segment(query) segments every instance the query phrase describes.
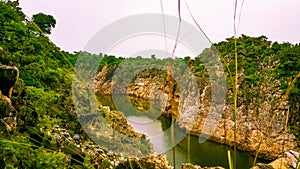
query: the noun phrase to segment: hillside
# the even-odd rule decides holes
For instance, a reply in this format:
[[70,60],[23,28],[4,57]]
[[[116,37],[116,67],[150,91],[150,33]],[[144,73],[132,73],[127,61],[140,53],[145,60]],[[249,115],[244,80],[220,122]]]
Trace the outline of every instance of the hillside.
[[[0,1],[0,24],[1,70],[1,82],[0,107],[1,115],[0,168],[103,168],[116,166],[128,168],[130,166],[137,168],[145,166],[162,167],[169,166],[165,157],[160,155],[151,156],[147,158],[139,159],[125,157],[121,154],[117,154],[92,142],[83,130],[80,124],[73,105],[71,89],[73,74],[73,66],[76,60],[78,54],[71,54],[61,50],[54,44],[31,22],[27,20],[19,7],[17,1],[8,1],[6,2]],[[119,119],[119,122],[114,124],[114,128],[120,127],[125,128],[121,131],[126,135],[130,135],[138,143],[142,140],[146,147],[140,150],[151,151],[144,135],[135,132],[127,123],[120,112],[103,110],[106,120]],[[5,73],[14,68],[18,74],[14,74],[10,75]],[[10,91],[13,85],[12,95],[6,94],[6,90]],[[124,149],[130,144],[124,143]],[[157,160],[162,161],[159,163],[152,163]],[[15,85],[13,79],[17,80]],[[12,81],[12,85],[7,84]],[[88,120],[96,120],[93,118]]]
[[[152,145],[144,134],[137,133],[128,123],[122,112],[116,111],[97,103],[97,111],[91,112],[89,99],[95,92],[98,96],[111,94],[111,83],[114,70],[125,60],[129,60],[128,70],[137,63],[150,63],[154,59],[158,62],[164,62],[156,58],[147,59],[139,58],[120,58],[100,54],[94,55],[84,52],[80,52],[73,54],[63,51],[49,40],[34,24],[27,19],[18,5],[18,1],[0,1],[0,109],[0,168],[162,168],[172,168],[165,155],[157,155],[153,152]],[[255,131],[253,138],[261,134],[288,87],[289,83],[294,79],[300,70],[300,44],[270,42],[265,36],[251,37],[244,35],[238,39],[238,70],[239,90],[238,97],[239,119],[238,124],[249,122],[252,126],[251,131]],[[276,158],[280,155],[282,143],[286,146],[284,150],[290,148],[299,149],[300,135],[300,81],[297,81],[290,92],[273,125],[270,138],[267,143],[274,141],[274,133],[284,137],[291,135],[291,139],[279,139],[280,147],[277,146],[275,154],[270,154],[270,149],[262,153],[261,157],[272,159]],[[145,99],[150,96],[150,85],[166,93],[174,92],[164,111],[165,115],[171,117],[175,108],[181,105],[180,91],[174,77],[170,83],[167,79],[167,73],[157,69],[141,71],[133,80],[129,89],[118,88],[117,92]],[[234,38],[229,38],[222,42],[214,44],[223,59],[227,89],[226,108],[222,123],[232,127],[226,128],[224,124],[225,141],[219,140],[220,136],[216,135],[211,139],[229,145],[233,145],[232,128],[233,83],[230,74],[235,78],[234,69]],[[202,60],[207,56],[200,55],[193,59],[187,57],[177,59],[188,66],[196,78],[202,95],[200,100],[204,104],[200,113],[205,116],[207,107],[206,102],[209,98],[209,75]],[[83,86],[78,82],[80,77],[74,76],[74,66],[79,55],[85,55],[87,59],[101,57],[102,61],[99,65],[96,81],[91,90],[90,86]],[[118,137],[114,145],[122,145],[121,153],[131,151],[139,156],[147,154],[149,156],[142,158],[134,158],[112,151],[114,147],[108,148],[90,141],[91,136],[104,140],[105,144],[110,144],[115,133],[108,131],[106,127],[110,127],[134,140],[134,143]],[[190,129],[190,132],[197,135],[201,130],[201,117],[197,117],[197,125],[188,126],[188,118],[179,120],[181,126]],[[83,105],[80,110],[82,113],[78,115],[78,109],[74,108],[74,95],[79,103]],[[284,131],[286,114],[288,113],[287,135]],[[242,145],[247,137],[239,137],[237,142]],[[85,89],[72,93],[72,85],[76,88]],[[106,121],[108,126],[102,127],[101,119]],[[175,116],[180,117],[180,111],[176,111]],[[241,126],[241,136],[246,131]],[[97,116],[100,111],[104,118]],[[244,149],[253,152],[252,148]],[[153,98],[161,97],[157,94]],[[173,87],[168,87],[171,82]],[[81,125],[84,120],[86,125]]]

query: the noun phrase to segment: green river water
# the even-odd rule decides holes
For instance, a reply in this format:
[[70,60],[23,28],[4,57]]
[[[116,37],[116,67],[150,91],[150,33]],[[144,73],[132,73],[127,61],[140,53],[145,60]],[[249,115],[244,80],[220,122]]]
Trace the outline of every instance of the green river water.
[[[147,135],[151,141],[156,152],[162,153],[167,155],[169,161],[173,166],[173,150],[171,144],[171,131],[170,133],[171,120],[162,115],[155,118],[149,114],[139,113],[140,114],[128,112],[123,114],[125,114],[129,123],[133,126],[136,131]],[[190,163],[202,166],[221,166],[227,169],[229,169],[227,154],[227,150],[233,150],[233,147],[221,144],[208,140],[203,143],[199,143],[199,136],[190,135]],[[184,135],[177,140],[175,148],[175,163],[176,169],[180,169],[182,163],[188,162],[188,137],[183,130],[175,126],[175,131],[179,135]],[[237,169],[247,169],[251,167],[253,162],[254,157],[248,152],[237,150]],[[138,109],[141,109],[141,107],[148,109],[150,105],[149,102],[138,99],[131,98],[132,105]],[[113,109],[117,109],[116,108],[111,97],[107,96],[102,96],[98,98],[102,105],[109,106]],[[267,162],[259,158],[258,158],[258,162]]]

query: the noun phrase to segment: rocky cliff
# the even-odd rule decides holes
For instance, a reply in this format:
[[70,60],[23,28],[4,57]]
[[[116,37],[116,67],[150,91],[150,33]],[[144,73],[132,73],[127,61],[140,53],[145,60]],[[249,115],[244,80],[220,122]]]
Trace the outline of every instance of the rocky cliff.
[[[274,159],[281,156],[285,151],[298,149],[296,138],[293,134],[285,131],[286,116],[290,106],[288,101],[284,101],[284,106],[275,114],[273,122],[270,126],[269,132],[265,133],[265,129],[272,117],[274,111],[278,106],[284,92],[279,88],[280,84],[278,80],[270,78],[266,73],[261,85],[250,88],[239,90],[238,97],[237,119],[236,124],[237,128],[236,143],[238,148],[244,150],[254,153],[258,148],[260,140],[263,139],[260,148],[259,156],[266,159]],[[185,107],[194,106],[195,101],[191,98],[180,98],[180,90],[176,81],[172,79],[174,93],[172,99],[167,97],[170,92],[170,88],[167,81],[167,73],[159,70],[147,70],[139,73],[132,81],[128,89],[119,89],[119,93],[127,94],[136,97],[148,99],[155,99],[168,98],[166,105],[162,103],[163,109],[163,113],[169,117],[172,113],[172,105],[178,112],[174,113],[180,126],[189,129],[189,132],[196,135],[204,134],[203,129],[209,113],[211,98],[211,86],[209,82],[209,77],[198,77],[197,80],[201,96],[200,99],[200,105],[198,109],[198,114],[186,113],[181,117],[180,107],[183,100],[187,101]],[[211,140],[228,145],[234,145],[234,123],[232,119],[233,107],[232,99],[233,95],[232,90],[228,89],[226,105],[220,108],[224,110],[221,120],[217,122],[217,127],[212,133],[208,133]],[[111,88],[112,82],[111,78],[116,67],[105,67],[98,73],[94,88],[95,93],[102,95],[111,94]],[[245,76],[242,70],[239,76],[239,80],[242,88],[242,82]],[[255,95],[255,97],[246,96],[245,91],[251,95]],[[162,92],[150,92],[158,90]],[[198,119],[195,121],[192,119]]]

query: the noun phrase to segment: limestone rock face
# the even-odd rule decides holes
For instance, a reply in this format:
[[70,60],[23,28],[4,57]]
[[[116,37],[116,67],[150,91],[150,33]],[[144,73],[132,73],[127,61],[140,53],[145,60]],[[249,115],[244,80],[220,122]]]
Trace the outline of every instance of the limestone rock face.
[[102,68],[102,70],[98,73],[94,84],[91,84],[91,86],[95,93],[99,95],[107,95],[111,94],[111,83],[113,72],[115,69],[115,67],[108,68],[107,66],[106,66]]
[[[134,83],[130,84],[128,88],[125,86],[118,86],[112,90],[112,86],[113,84],[112,79],[113,73],[117,67],[111,67],[109,68],[105,66],[97,75],[95,83],[91,85],[94,92],[98,95],[122,94],[127,94],[134,97],[152,100],[160,100],[158,105],[154,106],[160,109],[161,108],[165,115],[170,116],[171,118],[172,114],[171,110],[176,110],[179,105],[179,91],[177,87],[173,78],[172,82],[175,88],[176,88],[172,96],[171,100],[168,95],[170,92],[170,88],[166,81],[167,77],[166,73],[157,69],[149,71],[141,72],[133,79]],[[176,116],[178,114],[173,112]]]
[[[283,150],[286,151],[293,149],[297,149],[297,144],[296,139],[294,135],[289,133],[275,133],[266,137],[265,138],[262,131],[255,128],[255,127],[245,123],[245,122],[238,121],[237,126],[239,126],[237,129],[236,139],[237,147],[240,149],[252,152],[253,153],[255,152],[259,145],[260,140],[263,138],[263,140],[260,146],[260,150],[259,157],[266,159],[272,160],[279,157],[282,153]],[[229,145],[234,146],[234,122],[229,119],[222,119],[218,124],[216,128],[212,133],[210,139],[220,143]],[[198,128],[191,129],[191,133],[199,136],[201,132],[206,119],[202,118],[198,120],[197,125]],[[282,146],[284,143],[284,147]]]

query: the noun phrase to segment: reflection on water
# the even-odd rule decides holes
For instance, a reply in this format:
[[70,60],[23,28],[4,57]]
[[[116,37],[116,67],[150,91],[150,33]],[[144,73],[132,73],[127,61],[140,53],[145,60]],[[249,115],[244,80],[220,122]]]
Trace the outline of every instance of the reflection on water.
[[[171,134],[170,127],[171,129],[171,120],[161,115],[157,119],[156,115],[154,116],[148,113],[146,115],[143,111],[139,113],[125,112],[124,113],[126,116],[128,121],[134,128],[138,132],[146,134],[152,142],[154,150],[159,153],[162,153],[167,155],[169,161],[172,163],[173,161]],[[198,141],[199,137],[195,136],[190,137],[191,144],[190,151],[191,163],[196,164],[203,166],[221,166],[228,169],[227,151],[233,149],[226,145],[219,144],[209,140],[205,142],[200,144]],[[185,137],[185,132],[177,126],[175,124],[175,140],[177,140],[175,149],[176,153],[175,159],[176,163],[176,168],[181,168],[181,164],[188,162],[187,155],[187,150],[188,140],[186,135]],[[237,168],[244,168],[246,169],[251,167],[253,162],[253,157],[247,152],[241,151],[237,151]],[[102,97],[98,99],[104,105],[109,106],[113,109],[115,109],[112,99],[108,96]],[[135,103],[132,105],[137,105],[140,107],[144,104],[148,106],[147,109],[149,109],[149,102],[138,99],[131,98],[130,101],[133,102],[143,102],[141,103]],[[265,161],[259,160],[257,162],[263,162]]]
[[[203,143],[199,144],[197,136],[191,136],[190,140],[191,142],[190,154],[191,160],[190,158],[191,163],[196,164],[203,166],[221,166],[227,169],[228,168],[229,169],[228,165],[227,152],[229,150],[233,150],[229,146],[216,143],[212,141],[207,141]],[[188,140],[186,136],[176,147],[176,168],[181,168],[181,164],[187,162],[187,147],[188,143],[187,142]],[[239,169],[241,168],[246,169],[252,167],[253,160],[253,156],[251,155],[247,152],[241,151],[237,151],[237,168]],[[168,151],[166,154],[171,162],[173,161],[172,158],[172,151]],[[263,162],[260,160],[258,160],[258,162]]]

